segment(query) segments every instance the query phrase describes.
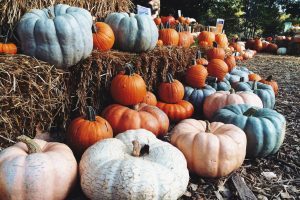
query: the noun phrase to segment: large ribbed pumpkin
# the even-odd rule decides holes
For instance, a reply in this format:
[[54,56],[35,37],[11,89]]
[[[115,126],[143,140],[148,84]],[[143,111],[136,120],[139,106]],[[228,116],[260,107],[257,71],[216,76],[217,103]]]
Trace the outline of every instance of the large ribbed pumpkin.
[[213,44],[213,48],[212,48],[208,50],[207,49],[206,55],[207,53],[207,57],[209,61],[213,59],[219,59],[224,60],[225,58],[225,52],[223,48],[218,47],[218,45],[215,41]]
[[91,28],[92,26],[92,16],[87,10],[62,4],[58,4],[42,10],[32,9],[23,16],[19,22],[17,30],[20,41],[22,52],[27,55],[37,58],[59,67],[66,67],[74,65],[91,54],[93,47],[93,40]]
[[113,44],[114,44],[115,38],[114,34],[110,26],[105,23],[101,22],[96,22],[93,26],[93,40],[94,48],[99,50],[102,51],[106,51],[112,48]]
[[40,200],[44,199],[55,200],[59,200],[66,199],[72,188],[75,185],[77,176],[77,162],[70,148],[65,144],[54,142],[49,142],[37,139],[31,139],[24,135],[18,137],[18,143],[12,146],[7,148],[0,152],[0,200]]
[[214,41],[215,41],[215,34],[213,32],[203,31],[199,34],[198,38],[200,47],[201,42],[207,42],[208,47],[209,46],[212,46]]
[[218,80],[222,81],[226,75],[228,71],[228,67],[226,63],[222,60],[220,59],[212,59],[209,63],[207,67],[208,72],[210,76],[217,77],[218,79]]
[[195,60],[193,65],[188,68],[185,74],[185,80],[188,85],[192,87],[199,88],[201,88],[205,86],[205,82],[208,75],[207,69],[202,65],[198,65]]
[[244,160],[246,153],[246,142],[247,144],[245,133],[239,128],[230,124],[225,124],[218,122],[214,122],[210,124],[208,122],[192,119],[187,119],[182,121],[174,127],[170,133],[171,137],[171,143],[179,149],[184,154],[188,164],[188,168],[193,172],[201,176],[208,177],[221,177],[227,175],[241,166]]
[[166,103],[176,103],[183,99],[184,95],[184,88],[183,84],[179,81],[175,79],[173,79],[172,75],[169,73],[168,72],[166,79],[167,79],[166,82],[161,82],[158,88],[158,95],[160,100]]
[[177,103],[170,103],[170,104],[158,101],[157,106],[159,108],[165,112],[171,121],[175,122],[180,121],[184,119],[188,118],[192,116],[194,112],[194,108],[192,104],[187,101],[183,100],[182,100]]
[[143,52],[151,50],[155,48],[158,38],[158,30],[153,20],[150,16],[146,15],[139,15],[131,13],[129,15],[126,13],[111,13],[106,17],[105,21],[112,29],[114,33],[115,37],[115,43],[114,47],[121,50],[125,51],[134,52]]
[[114,136],[122,132],[132,129],[138,129],[142,128],[153,132],[157,137],[158,135],[162,136],[166,134],[168,130],[169,126],[169,120],[167,115],[161,110],[155,106],[151,106],[142,102],[141,104],[135,105],[133,109],[117,104],[113,104],[109,106],[103,111],[102,115],[111,125],[113,130]]

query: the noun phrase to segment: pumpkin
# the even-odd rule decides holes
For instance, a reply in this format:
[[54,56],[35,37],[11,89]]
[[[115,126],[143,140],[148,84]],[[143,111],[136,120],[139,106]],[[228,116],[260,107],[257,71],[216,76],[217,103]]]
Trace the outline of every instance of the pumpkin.
[[176,24],[176,22],[174,21],[176,21],[174,17],[170,15],[168,16],[162,16],[161,19],[162,23],[165,25],[168,23],[172,26]]
[[266,48],[267,52],[272,53],[276,54],[275,53],[277,52],[278,46],[276,44],[272,43],[271,43],[267,46],[267,50]]
[[161,110],[154,106],[149,105],[144,103],[135,105],[133,109],[117,104],[113,104],[105,108],[102,114],[103,117],[109,122],[112,127],[114,135],[115,136],[120,133],[132,129],[138,129],[142,128],[150,131],[157,136],[163,136],[167,133],[169,126],[169,120],[167,115]]
[[178,24],[177,29],[179,35],[179,39],[178,46],[182,46],[182,47],[186,48],[190,47],[193,42],[193,39],[191,39],[192,36],[190,32],[186,31],[184,31],[182,25],[180,24]]
[[77,162],[70,148],[65,144],[54,142],[49,142],[37,139],[31,139],[24,135],[17,138],[19,142],[12,146],[7,148],[0,152],[0,199],[6,200],[11,199],[28,199],[32,200],[51,199],[66,199],[72,188],[75,185],[77,176]]
[[192,119],[187,119],[182,121],[173,128],[170,133],[171,137],[171,143],[181,151],[185,156],[189,170],[201,176],[213,178],[226,176],[241,166],[245,158],[246,152],[246,146],[247,142],[245,134],[240,128],[230,124],[224,124],[220,122],[214,122],[210,124],[208,121],[204,121]]
[[0,43],[0,53],[9,54],[16,54],[17,52],[17,48],[15,44],[13,43]]
[[158,40],[156,45],[159,46],[163,46],[163,41],[162,40]]
[[210,76],[216,77],[221,81],[223,80],[225,76],[228,71],[228,67],[226,63],[223,60],[219,59],[212,59],[209,63],[207,67],[208,72]]
[[179,40],[179,36],[178,32],[174,29],[169,28],[169,23],[167,23],[166,28],[163,28],[163,27],[161,24],[162,28],[163,29],[159,30],[159,39],[162,40],[164,45],[178,46]]
[[246,41],[245,48],[248,49],[254,49],[255,40],[254,39],[250,39]]
[[273,109],[275,105],[275,94],[271,86],[258,82],[254,81],[250,81],[248,82],[243,82],[237,83],[237,84],[234,89],[237,91],[251,91],[258,95],[262,101],[263,103],[263,107]]
[[208,47],[209,46],[212,46],[214,41],[215,41],[215,34],[213,32],[203,31],[199,34],[198,38],[199,44],[201,47],[201,42],[207,42]]
[[96,116],[94,109],[92,107],[88,106],[86,112],[86,116],[82,116],[75,118],[77,119],[72,120],[68,128],[67,135],[66,137],[67,143],[73,151],[77,156],[81,156],[86,149],[98,141],[104,139],[113,137],[113,132],[112,128],[108,122],[104,119],[99,116]]
[[187,86],[185,87],[185,91],[184,100],[185,100],[191,103],[194,107],[195,111],[195,115],[199,116],[202,115],[203,111],[203,105],[205,98],[216,92],[216,90],[209,85],[205,85],[204,87],[200,88],[194,88]]
[[161,24],[162,22],[161,18],[160,17],[156,17],[155,19],[154,17],[154,21],[157,26]]
[[204,65],[204,66],[208,65],[208,61],[204,58],[203,58],[201,54],[202,54],[201,51],[197,51],[196,58],[196,63],[199,65]]
[[240,44],[236,41],[231,43],[230,42],[230,46],[234,48],[235,51],[241,53],[242,52],[242,48]]
[[249,81],[249,74],[251,73],[253,73],[246,68],[244,67],[237,67],[233,69],[230,73],[231,75],[235,75],[241,78],[241,77],[243,78],[243,82],[245,82]]
[[188,118],[192,116],[194,112],[194,108],[192,104],[187,101],[183,100],[182,100],[177,103],[173,104],[170,104],[158,101],[157,106],[159,108],[165,112],[171,121],[175,122],[180,121],[184,119]]
[[207,80],[207,84],[214,88],[217,91],[229,91],[231,89],[231,85],[229,81],[226,79],[225,79],[222,81],[218,81],[217,78],[213,77],[208,77]]
[[220,48],[218,47],[216,42],[213,43],[213,48],[212,48],[208,50],[207,49],[206,55],[207,53],[207,57],[209,61],[213,59],[219,59],[224,60],[225,58],[225,52],[223,48]]
[[124,51],[135,52],[139,53],[140,52],[145,52],[154,49],[156,45],[158,38],[158,30],[153,20],[150,16],[146,15],[141,15],[130,13],[130,16],[126,13],[122,12],[123,13],[111,13],[106,17],[105,21],[112,29],[116,38],[114,46],[117,49]]
[[184,95],[184,87],[182,83],[175,79],[174,80],[172,76],[169,72],[167,75],[167,82],[161,82],[158,88],[158,95],[160,100],[166,103],[176,103],[183,99]]
[[88,11],[82,8],[73,7],[63,4],[58,4],[41,10],[37,9],[32,9],[23,15],[17,26],[17,31],[21,45],[22,53],[47,62],[58,67],[68,67],[76,64],[81,60],[86,58],[91,54],[93,47],[93,38],[91,29],[92,25],[92,16]]
[[230,84],[233,85],[236,83],[241,81],[242,80],[243,80],[244,83],[244,80],[242,79],[241,78],[240,76],[231,74],[232,73],[227,73],[223,81],[225,80],[229,81]]
[[199,47],[206,49],[210,47],[208,43],[209,42],[203,41],[199,41]]
[[199,88],[201,88],[205,86],[206,79],[208,75],[207,69],[202,65],[198,65],[196,64],[196,60],[194,60],[194,65],[190,66],[187,70],[185,74],[185,80],[188,85],[192,87]]
[[79,166],[79,170],[82,190],[87,197],[92,200],[105,199],[115,200],[116,199],[162,199],[160,200],[177,199],[183,195],[187,188],[189,178],[189,174],[186,161],[183,154],[176,148],[170,144],[157,139],[151,132],[142,129],[130,130],[120,134],[115,138],[107,139],[97,143],[87,150],[82,157]]
[[248,75],[249,81],[260,81],[262,79],[260,75],[253,73],[254,74],[250,74]]
[[252,56],[250,53],[246,52],[245,52],[241,55],[243,56],[243,60],[247,60],[253,57]]
[[270,76],[269,76],[265,79],[258,80],[260,81],[260,82],[271,86],[276,96],[277,94],[278,96],[278,86],[277,82],[272,79],[273,78],[271,74]]
[[247,104],[253,106],[260,107],[258,108],[263,108],[263,104],[261,100],[256,94],[249,92],[235,92],[234,89],[230,89],[230,91],[218,91],[215,93],[206,98],[204,102],[204,114],[208,119],[212,119],[213,114],[220,109],[226,106],[226,105],[239,104]]
[[230,56],[227,56],[224,60],[228,67],[228,72],[231,72],[236,66],[236,61],[234,56],[232,55],[228,55]]
[[148,91],[147,91],[146,95],[143,100],[142,103],[145,103],[149,105],[156,106],[157,102],[157,98],[156,97],[152,92]]
[[114,43],[115,39],[114,33],[113,32],[109,25],[105,24],[107,23],[100,22],[96,22],[93,26],[93,42],[94,48],[99,50],[102,51],[106,51],[111,49]]
[[263,45],[261,39],[255,39],[254,46],[253,44],[254,51],[255,49],[258,53],[259,52],[263,49]]
[[139,103],[142,102],[145,96],[147,91],[146,89],[146,85],[142,77],[134,72],[133,67],[129,64],[128,63],[125,67],[125,72],[122,72],[116,75],[113,79],[111,83],[110,91],[114,101],[123,105],[134,105]]
[[277,54],[280,55],[286,55],[287,51],[287,48],[283,47],[277,49]]
[[272,109],[264,108],[255,108],[248,105],[245,104],[241,105],[233,105],[227,106],[223,108],[216,112],[213,118],[214,121],[219,121],[228,124],[233,124],[244,130],[246,134],[247,138],[247,157],[253,158],[260,157],[264,157],[271,154],[275,154],[279,149],[283,142],[285,135],[286,125],[286,121],[284,117],[280,114]]
[[228,40],[226,34],[216,34],[215,36],[215,40],[218,45],[218,47],[222,48],[226,48],[228,45]]
[[263,42],[262,43],[262,47],[261,51],[266,51],[268,46],[270,43],[265,41]]

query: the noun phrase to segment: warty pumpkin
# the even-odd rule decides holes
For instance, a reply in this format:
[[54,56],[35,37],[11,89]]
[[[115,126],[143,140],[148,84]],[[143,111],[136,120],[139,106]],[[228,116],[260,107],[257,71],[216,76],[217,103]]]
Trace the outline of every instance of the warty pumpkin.
[[37,139],[31,139],[24,135],[17,138],[19,142],[12,146],[7,148],[0,152],[0,200],[11,200],[15,199],[22,200],[39,200],[43,199],[60,200],[66,198],[75,184],[77,176],[77,162],[70,148],[65,144],[54,142],[49,142]]
[[131,130],[121,133],[114,138],[101,141],[89,148],[83,155],[79,165],[80,178],[81,182],[81,187],[85,195],[91,200],[106,199],[114,200],[117,199],[159,199],[164,200],[177,199],[185,193],[189,179],[189,174],[186,161],[183,154],[176,148],[170,144],[157,139],[151,132],[142,129]]
[[219,78],[217,79],[221,81],[222,81],[226,75],[228,71],[228,67],[226,63],[223,60],[219,59],[212,59],[209,63],[207,67],[208,73],[211,76]]
[[113,46],[115,39],[114,33],[108,24],[101,22],[96,22],[93,26],[93,42],[94,48],[99,50],[101,51],[105,51],[110,50]]
[[159,101],[158,100],[157,107],[159,108],[166,113],[170,120],[171,121],[175,122],[180,121],[184,119],[188,118],[192,116],[194,112],[194,108],[192,104],[187,101],[183,100],[180,100],[179,102],[171,104],[170,102],[170,104]]
[[110,91],[114,101],[123,105],[134,105],[139,103],[142,102],[145,96],[147,91],[145,82],[141,76],[135,73],[134,74],[133,66],[129,64],[126,64],[125,68],[125,72],[122,72],[116,75],[113,79],[111,83]]
[[157,102],[157,98],[156,97],[152,92],[148,91],[147,91],[146,95],[141,103],[145,103],[149,105],[156,106]]
[[169,72],[166,77],[167,81],[165,82],[160,83],[160,84],[158,87],[158,95],[160,100],[166,103],[176,103],[183,99],[184,95],[184,88],[183,84],[179,81],[175,79],[173,79],[173,77]]
[[277,82],[273,80],[273,76],[271,75],[269,76],[265,79],[257,80],[260,82],[271,86],[275,94],[276,97],[278,94],[278,86]]
[[225,58],[225,52],[223,48],[218,47],[217,43],[215,41],[213,44],[213,48],[212,48],[208,50],[207,49],[206,55],[207,53],[207,57],[209,61],[213,59],[219,59],[224,60]]
[[205,86],[206,79],[208,75],[207,69],[202,65],[198,65],[196,62],[196,60],[194,60],[194,65],[190,66],[187,70],[185,74],[185,80],[188,85],[192,87],[199,88],[201,88]]
[[112,127],[114,135],[115,136],[120,133],[132,129],[138,129],[142,128],[150,131],[157,136],[162,136],[166,134],[168,130],[169,126],[169,120],[167,115],[161,110],[155,106],[153,106],[143,103],[134,106],[133,109],[117,104],[113,104],[105,108],[103,112],[102,111],[102,116],[109,122]]
[[204,121],[192,119],[187,119],[182,121],[173,128],[170,133],[171,137],[171,143],[181,151],[182,151],[186,159],[189,170],[201,176],[213,178],[225,176],[229,174],[240,167],[244,160],[246,152],[246,145],[247,143],[245,134],[239,127],[229,124],[225,124],[218,122],[209,123],[208,121]]

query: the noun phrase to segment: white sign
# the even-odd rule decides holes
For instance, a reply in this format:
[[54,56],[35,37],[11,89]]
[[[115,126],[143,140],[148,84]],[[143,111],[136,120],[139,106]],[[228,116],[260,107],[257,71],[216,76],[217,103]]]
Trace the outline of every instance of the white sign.
[[222,33],[224,25],[224,19],[219,19],[218,17],[216,24],[216,31],[214,32],[218,33]]
[[151,16],[151,9],[149,8],[138,5],[137,6],[137,14],[145,14]]
[[178,17],[181,17],[181,10],[178,10]]

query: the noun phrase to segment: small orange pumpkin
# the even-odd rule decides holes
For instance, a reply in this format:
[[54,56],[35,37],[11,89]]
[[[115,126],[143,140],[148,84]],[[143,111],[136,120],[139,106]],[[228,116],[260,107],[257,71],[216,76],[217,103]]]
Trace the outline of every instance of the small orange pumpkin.
[[248,77],[249,77],[249,81],[258,81],[262,80],[261,76],[257,74],[256,74],[252,73],[254,74],[249,74]]
[[156,25],[160,25],[162,21],[160,17],[159,16],[155,18],[154,17],[154,21]]
[[196,63],[199,65],[204,65],[204,66],[208,65],[208,61],[204,58],[203,59],[201,51],[197,51],[196,59]]
[[175,79],[174,80],[172,76],[169,72],[166,77],[167,81],[168,82],[164,82],[159,85],[158,90],[158,95],[160,100],[167,103],[176,103],[183,99],[184,95],[184,88],[183,84],[179,81]]
[[157,46],[163,46],[163,41],[162,40],[158,40],[157,42]]
[[200,47],[201,46],[201,42],[207,42],[208,47],[209,46],[212,46],[214,41],[215,41],[215,34],[213,32],[203,31],[199,34],[198,38],[199,42]]
[[11,43],[0,43],[0,53],[9,54],[16,54],[17,52],[17,48],[15,44]]
[[185,79],[187,84],[192,87],[197,88],[201,88],[205,86],[206,84],[206,79],[208,75],[207,69],[202,65],[198,65],[195,60],[193,65],[188,68],[185,74]]
[[113,31],[109,25],[103,22],[96,22],[93,26],[93,42],[94,48],[99,50],[102,51],[106,51],[111,49],[114,43],[115,39],[115,37]]
[[272,87],[275,94],[276,95],[278,95],[278,90],[279,90],[277,82],[273,80],[273,78],[271,74],[270,76],[269,76],[265,79],[260,80],[259,82],[269,85]]
[[159,108],[165,112],[171,121],[175,122],[180,121],[184,119],[190,118],[193,115],[194,109],[193,105],[187,101],[183,100],[178,101],[180,102],[170,104],[158,101],[157,106]]
[[148,91],[147,91],[146,95],[143,100],[142,103],[145,103],[149,105],[156,106],[157,102],[157,98],[156,97],[152,92]]
[[174,29],[172,29],[171,30],[169,22],[168,24],[167,22],[166,27],[165,29],[162,24],[160,25],[161,27],[159,31],[159,40],[162,40],[164,45],[178,46],[179,40],[179,36],[178,32]]
[[207,57],[209,61],[213,59],[219,59],[224,60],[225,58],[225,52],[223,48],[218,47],[218,45],[215,41],[213,44],[213,48],[209,49],[206,53],[207,53]]
[[176,24],[176,21],[174,17],[170,15],[168,16],[163,16],[161,17],[161,21],[164,25],[168,23],[171,25],[171,26]]
[[217,77],[219,81],[222,81],[228,72],[228,67],[226,63],[223,60],[219,59],[212,59],[209,63],[207,67],[208,72],[210,76]]

